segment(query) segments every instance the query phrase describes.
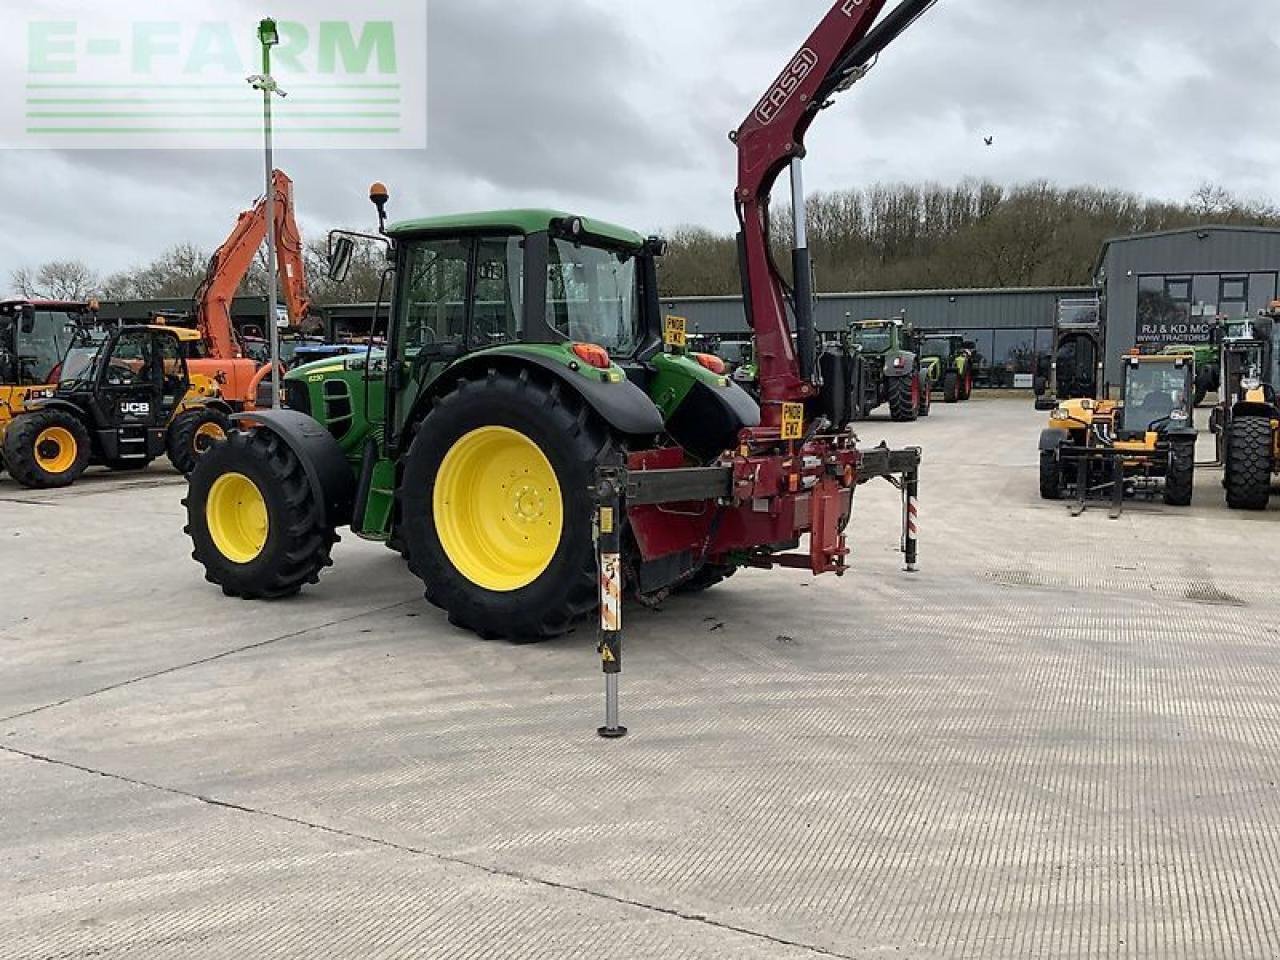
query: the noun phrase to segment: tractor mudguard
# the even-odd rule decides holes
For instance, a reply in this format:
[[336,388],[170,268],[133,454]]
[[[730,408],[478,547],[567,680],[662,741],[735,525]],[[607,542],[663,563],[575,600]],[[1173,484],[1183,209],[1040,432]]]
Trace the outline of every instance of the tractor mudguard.
[[80,407],[68,401],[54,398],[30,404],[24,407],[24,412],[30,413],[51,410],[60,410],[73,416],[83,421],[85,417],[85,411]]
[[1232,409],[1232,417],[1260,417],[1270,419],[1274,419],[1276,415],[1276,409],[1272,404],[1244,401],[1235,405]]
[[[917,372],[918,366],[914,354],[887,354],[884,363],[884,375],[888,378],[897,378],[911,376]],[[905,362],[902,367],[896,367],[893,361],[899,357],[903,358]]]
[[1189,426],[1187,427],[1172,428],[1165,431],[1165,436],[1171,440],[1197,439],[1200,433],[1194,428]]
[[338,443],[325,427],[309,416],[293,410],[279,409],[232,416],[232,422],[255,425],[278,436],[300,460],[315,495],[326,511],[325,522],[332,526],[346,526],[352,522],[356,485],[355,474]]
[[1042,451],[1055,451],[1070,441],[1070,436],[1069,431],[1058,429],[1045,429],[1041,434],[1038,448]]
[[502,368],[534,367],[556,378],[576,393],[611,427],[620,434],[643,437],[665,433],[665,426],[660,412],[648,395],[640,388],[628,380],[618,383],[603,382],[582,376],[559,362],[530,353],[499,353],[487,352],[454,364],[433,392],[438,397],[445,383],[451,390],[453,382],[470,374],[495,366]]

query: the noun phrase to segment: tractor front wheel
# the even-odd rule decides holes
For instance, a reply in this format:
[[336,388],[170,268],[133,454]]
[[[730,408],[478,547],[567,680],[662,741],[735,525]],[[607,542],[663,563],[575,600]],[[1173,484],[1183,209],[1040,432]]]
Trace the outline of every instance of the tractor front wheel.
[[1194,481],[1196,444],[1194,439],[1173,441],[1171,448],[1169,469],[1165,479],[1164,501],[1167,505],[1180,507],[1191,506],[1194,494]]
[[232,428],[230,419],[222,410],[206,407],[182,413],[171,422],[167,430],[166,443],[168,456],[175,469],[188,477],[193,472],[198,460],[215,445],[225,441]]
[[890,379],[887,386],[888,397],[891,419],[896,422],[915,422],[919,416],[919,389],[917,377],[912,376],[903,376]]
[[1228,506],[1232,509],[1259,511],[1268,509],[1273,468],[1274,442],[1271,421],[1268,417],[1239,416],[1228,425],[1226,435],[1225,480]]
[[297,594],[305,584],[317,584],[320,572],[331,564],[331,551],[338,538],[324,518],[323,506],[314,494],[302,462],[281,439],[263,428],[248,433],[234,432],[199,458],[191,477],[188,495],[184,502],[189,516],[186,531],[194,544],[193,558],[205,567],[207,580],[221,587],[226,595],[246,599],[280,599]]
[[1062,464],[1057,452],[1053,450],[1042,450],[1040,454],[1039,481],[1041,499],[1054,501],[1061,500],[1063,496],[1064,482]]
[[524,371],[512,375],[491,369],[483,380],[463,381],[437,404],[419,428],[407,457],[399,499],[401,526],[412,571],[424,582],[427,600],[448,613],[451,623],[490,639],[537,640],[563,635],[598,606],[592,489],[598,465],[611,458],[615,445],[610,433],[574,393],[557,383],[545,384]]
[[87,429],[78,418],[63,410],[44,410],[21,415],[11,422],[5,435],[4,460],[13,478],[23,486],[32,489],[52,489],[70,486],[81,477],[89,464],[91,443]]
[[953,370],[946,373],[944,379],[943,387],[944,401],[948,404],[953,404],[958,402],[962,399],[961,392],[961,387],[959,375]]

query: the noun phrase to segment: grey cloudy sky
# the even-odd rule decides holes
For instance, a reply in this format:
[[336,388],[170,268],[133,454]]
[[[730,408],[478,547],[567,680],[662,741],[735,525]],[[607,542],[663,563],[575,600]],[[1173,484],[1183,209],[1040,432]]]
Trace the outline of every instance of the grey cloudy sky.
[[[295,180],[303,231],[315,236],[332,225],[360,226],[372,218],[364,191],[373,178],[390,184],[397,217],[522,204],[557,206],[654,230],[692,222],[727,231],[732,225],[733,150],[726,138],[829,7],[831,0],[649,0],[641,5],[605,0],[431,0],[429,8],[429,147],[424,151],[292,151],[277,159]],[[1094,183],[1180,200],[1208,179],[1245,196],[1280,200],[1280,122],[1276,118],[1280,25],[1273,0],[1076,0],[940,0],[865,80],[820,118],[809,138],[808,186],[816,191],[883,182],[987,177],[1004,182],[1044,178],[1064,184]],[[262,158],[252,151],[8,151],[0,163],[0,278],[16,267],[53,258],[77,258],[106,273],[146,261],[178,241],[215,246],[259,190]],[[177,0],[184,16],[240,16],[249,30],[270,4]],[[75,2],[47,0],[46,7],[66,11]]]

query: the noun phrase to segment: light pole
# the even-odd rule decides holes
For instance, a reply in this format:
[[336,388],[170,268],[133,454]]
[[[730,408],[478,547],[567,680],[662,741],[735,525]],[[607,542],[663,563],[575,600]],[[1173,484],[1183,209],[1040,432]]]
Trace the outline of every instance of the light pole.
[[286,97],[287,93],[281,89],[271,75],[271,48],[280,42],[276,20],[268,18],[261,21],[257,32],[262,47],[263,61],[262,74],[249,77],[248,81],[253,88],[263,92],[265,145],[266,187],[265,215],[267,222],[267,248],[268,276],[267,319],[271,358],[272,408],[279,408],[281,393],[279,335],[277,316],[277,275],[272,103],[272,95]]

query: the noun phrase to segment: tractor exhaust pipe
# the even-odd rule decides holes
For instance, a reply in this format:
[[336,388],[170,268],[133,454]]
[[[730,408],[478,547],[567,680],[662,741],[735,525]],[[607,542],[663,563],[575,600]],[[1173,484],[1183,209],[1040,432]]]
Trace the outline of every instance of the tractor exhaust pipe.
[[794,310],[796,323],[798,363],[801,378],[812,383],[815,379],[817,340],[815,317],[812,263],[807,241],[807,208],[803,179],[802,160],[798,156],[791,161],[792,210],[794,225],[793,273],[794,283]]

